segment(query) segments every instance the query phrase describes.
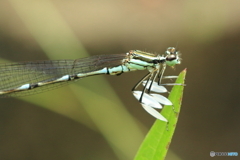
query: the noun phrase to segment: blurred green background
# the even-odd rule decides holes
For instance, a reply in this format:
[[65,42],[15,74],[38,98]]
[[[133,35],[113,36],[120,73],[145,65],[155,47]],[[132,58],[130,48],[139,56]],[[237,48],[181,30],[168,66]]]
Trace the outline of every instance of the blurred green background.
[[[234,0],[193,1],[189,0],[172,1],[154,0],[118,0],[86,1],[76,0],[72,1],[50,0],[21,1],[17,0],[0,0],[0,57],[2,63],[7,62],[53,59],[75,59],[98,54],[106,54],[125,53],[132,49],[136,49],[163,54],[166,48],[170,46],[177,47],[182,53],[182,64],[173,69],[168,68],[165,75],[178,75],[184,68],[188,68],[184,97],[179,122],[166,159],[177,160],[194,160],[210,159],[210,151],[221,152],[240,152],[239,139],[240,89],[239,67],[240,51],[240,1]],[[141,106],[132,95],[131,90],[135,83],[148,71],[139,71],[116,76],[96,76],[82,79],[77,82],[55,90],[32,96],[20,98],[10,98],[0,99],[0,160],[116,160],[132,160],[145,135],[155,120],[143,110]],[[219,160],[227,157],[218,157]]]

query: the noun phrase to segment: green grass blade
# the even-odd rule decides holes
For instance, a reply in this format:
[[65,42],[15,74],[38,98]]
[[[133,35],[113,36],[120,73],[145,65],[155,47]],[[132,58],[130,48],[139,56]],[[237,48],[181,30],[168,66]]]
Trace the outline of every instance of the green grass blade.
[[[181,103],[183,95],[183,90],[184,86],[182,85],[175,85],[172,89],[171,93],[170,93],[168,99],[172,102],[174,106],[175,112],[173,110],[172,106],[165,106],[161,113],[169,122],[168,124],[165,122],[158,120],[156,120],[156,121],[148,133],[140,147],[135,157],[135,160],[160,160],[164,159],[170,146],[171,140],[175,130],[178,118],[180,111]],[[179,75],[179,76],[176,81],[176,83],[184,84],[185,77],[187,69],[184,69]]]

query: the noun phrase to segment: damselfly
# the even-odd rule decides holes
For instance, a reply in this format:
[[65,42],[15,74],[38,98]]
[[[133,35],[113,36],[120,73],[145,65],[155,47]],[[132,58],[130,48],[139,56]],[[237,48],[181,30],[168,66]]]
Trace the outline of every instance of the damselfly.
[[[166,88],[161,85],[161,80],[166,67],[166,65],[173,66],[176,64],[180,64],[179,52],[173,47],[169,47],[166,51],[164,55],[158,55],[138,50],[131,50],[125,54],[103,55],[92,56],[90,57],[73,60],[57,60],[35,61],[24,62],[5,64],[0,64],[0,97],[8,97],[25,96],[39,93],[59,87],[71,81],[90,76],[103,74],[114,75],[119,75],[126,72],[141,70],[147,70],[150,72],[138,82],[133,89],[133,93],[142,105],[148,106],[146,110],[151,114],[157,118],[163,120],[165,120],[149,111],[149,108],[156,107],[151,105],[148,101],[159,99],[159,96],[148,94],[150,91],[161,92]],[[135,90],[142,82],[145,87],[141,92]],[[159,103],[166,103],[170,104],[171,102],[165,98],[165,100],[160,100]]]

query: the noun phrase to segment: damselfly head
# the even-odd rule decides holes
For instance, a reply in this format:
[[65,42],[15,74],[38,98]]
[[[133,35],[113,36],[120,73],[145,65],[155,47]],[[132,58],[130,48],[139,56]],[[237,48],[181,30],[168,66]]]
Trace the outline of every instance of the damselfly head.
[[181,63],[179,55],[179,51],[177,51],[175,47],[171,47],[167,48],[167,49],[165,53],[166,57],[165,56],[166,62],[166,64],[169,66],[173,66],[177,64],[180,64]]

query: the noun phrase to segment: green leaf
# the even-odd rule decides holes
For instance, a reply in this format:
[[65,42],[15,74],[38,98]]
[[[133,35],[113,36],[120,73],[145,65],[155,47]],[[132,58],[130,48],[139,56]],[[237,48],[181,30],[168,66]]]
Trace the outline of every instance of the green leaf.
[[[174,110],[173,111],[173,106],[164,106],[164,107],[161,113],[169,122],[169,123],[164,122],[159,120],[156,120],[156,121],[148,133],[140,147],[135,157],[135,160],[160,160],[164,159],[166,155],[170,145],[175,129],[180,111],[181,104],[183,95],[183,91],[184,85],[175,85],[172,89],[171,93],[169,95],[168,99],[172,102],[174,106]],[[185,77],[187,69],[184,69],[179,75],[176,81],[176,83],[180,84],[184,84]]]

